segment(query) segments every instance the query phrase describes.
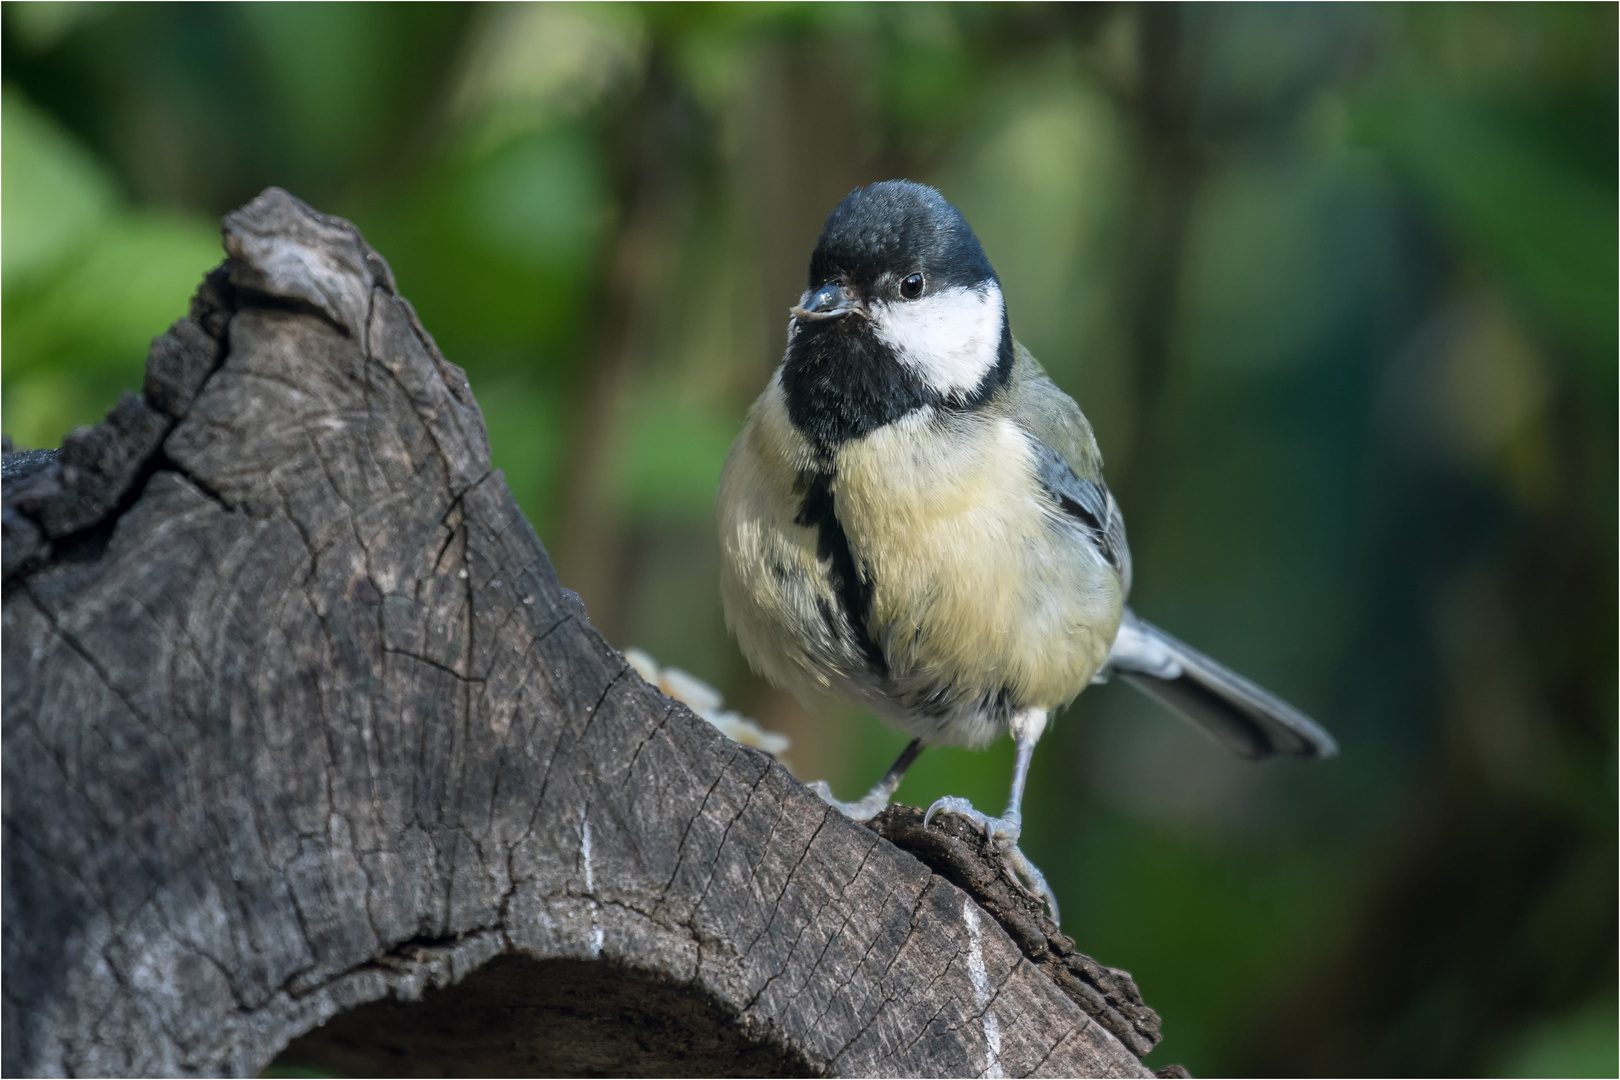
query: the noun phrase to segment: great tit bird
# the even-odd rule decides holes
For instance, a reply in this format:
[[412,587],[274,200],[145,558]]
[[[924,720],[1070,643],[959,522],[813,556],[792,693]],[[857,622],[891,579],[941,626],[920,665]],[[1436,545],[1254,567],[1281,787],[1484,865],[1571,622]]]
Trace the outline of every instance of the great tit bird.
[[958,797],[939,798],[926,813],[961,813],[981,827],[1057,918],[1057,905],[1039,870],[1019,851],[1022,797],[1032,752],[1051,715],[1092,683],[1116,672],[1245,757],[1333,755],[1334,739],[1295,708],[1141,619],[1125,606],[1133,570],[1121,511],[1103,480],[1101,454],[1086,416],[1013,337],[998,279],[965,217],[932,187],[897,179],[854,190],[829,214],[810,262],[808,287],[791,310],[785,357],[751,411],[725,462],[717,501],[723,552],[722,595],[727,621],[753,668],[808,702],[827,694],[867,708],[914,739],[864,799],[840,803],[823,781],[813,785],[823,799],[858,821],[872,818],[888,804],[908,767],[926,743],[983,747],[1008,731],[1017,745],[1009,804],[1001,817],[986,816]]

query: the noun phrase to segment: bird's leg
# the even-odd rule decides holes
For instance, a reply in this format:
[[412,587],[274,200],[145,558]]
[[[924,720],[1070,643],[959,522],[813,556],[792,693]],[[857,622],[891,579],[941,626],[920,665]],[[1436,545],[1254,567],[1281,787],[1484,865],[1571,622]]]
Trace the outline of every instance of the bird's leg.
[[838,800],[834,797],[828,784],[820,779],[807,785],[823,800],[857,822],[865,822],[871,820],[887,806],[897,790],[905,773],[922,749],[922,740],[918,738],[911,741],[880,780],[860,800],[851,803]]
[[1043,875],[1018,847],[1022,824],[1021,805],[1034,747],[1045,727],[1046,713],[1042,710],[1029,710],[1014,716],[1009,726],[1016,745],[1016,757],[1008,805],[1001,817],[991,817],[977,810],[968,800],[951,796],[942,797],[931,805],[925,815],[925,827],[937,812],[950,812],[966,817],[983,830],[1009,864],[1024,880],[1031,892],[1048,906],[1054,923],[1059,923],[1059,907]]
[[1046,714],[1039,710],[1028,710],[1013,717],[1009,726],[1016,745],[1016,757],[1008,805],[1001,818],[993,817],[976,810],[968,800],[952,796],[942,797],[931,805],[925,816],[925,826],[937,812],[951,812],[969,818],[1002,848],[1015,847],[1021,835],[1021,804],[1034,747],[1045,726]]

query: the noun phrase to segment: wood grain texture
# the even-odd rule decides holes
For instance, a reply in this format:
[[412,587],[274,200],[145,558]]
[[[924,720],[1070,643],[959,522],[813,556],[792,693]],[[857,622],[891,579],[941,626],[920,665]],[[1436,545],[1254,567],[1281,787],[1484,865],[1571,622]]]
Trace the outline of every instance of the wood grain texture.
[[447,1072],[760,1073],[871,1075],[1148,1075],[1135,1055],[1070,997],[960,888],[878,835],[835,814],[766,755],[735,743],[645,684],[594,631],[491,464],[483,422],[463,372],[444,359],[357,230],[273,189],[225,219],[226,262],[201,287],[190,314],[153,345],[145,388],[51,455],[8,456],[4,489],[4,1071],[8,1074],[257,1074],[291,1043],[333,1067]]

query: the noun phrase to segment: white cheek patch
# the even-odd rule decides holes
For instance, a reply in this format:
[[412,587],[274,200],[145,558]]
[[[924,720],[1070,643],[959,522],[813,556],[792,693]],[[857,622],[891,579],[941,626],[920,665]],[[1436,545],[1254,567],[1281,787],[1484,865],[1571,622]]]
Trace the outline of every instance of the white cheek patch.
[[887,301],[871,305],[877,338],[893,351],[900,363],[917,374],[931,388],[944,395],[970,393],[979,386],[987,372],[997,363],[1004,317],[1004,300],[998,286],[993,282],[977,288],[951,287],[914,301]]

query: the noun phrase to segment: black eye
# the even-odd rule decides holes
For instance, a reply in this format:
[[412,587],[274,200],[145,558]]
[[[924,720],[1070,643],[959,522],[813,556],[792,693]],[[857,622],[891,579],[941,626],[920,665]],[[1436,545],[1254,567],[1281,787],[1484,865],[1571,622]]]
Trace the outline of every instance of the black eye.
[[902,280],[899,288],[901,296],[906,299],[911,300],[918,298],[922,294],[924,287],[924,276],[920,273],[913,273]]

